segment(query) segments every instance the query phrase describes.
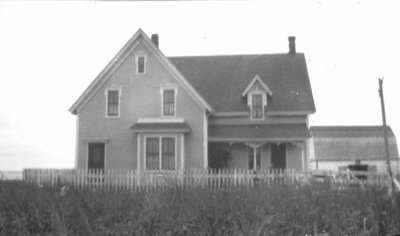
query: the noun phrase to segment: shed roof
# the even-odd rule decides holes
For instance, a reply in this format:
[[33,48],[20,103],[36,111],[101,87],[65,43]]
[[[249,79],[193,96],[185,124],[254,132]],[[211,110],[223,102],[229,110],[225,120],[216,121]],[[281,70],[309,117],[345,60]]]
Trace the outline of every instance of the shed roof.
[[281,125],[253,124],[255,125],[209,125],[209,140],[212,141],[270,141],[274,142],[293,141],[297,141],[304,140],[310,137],[310,132],[305,124]]
[[175,57],[168,58],[192,85],[206,100],[216,112],[233,112],[248,111],[246,100],[241,95],[257,74],[263,81],[273,92],[273,96],[269,97],[267,111],[303,111],[308,114],[316,112],[304,54],[298,53],[296,54],[277,54],[243,55],[207,56]]
[[134,124],[129,128],[135,133],[146,132],[164,132],[183,133],[188,133],[192,130],[191,129],[186,123],[172,123],[168,122],[164,123],[144,122],[138,122]]
[[[384,132],[382,126],[315,126],[310,128],[314,143],[315,160],[336,161],[353,161],[358,159],[361,160],[385,160]],[[389,149],[389,154],[391,159],[398,159],[398,152],[396,140],[393,132],[390,127],[388,127]]]

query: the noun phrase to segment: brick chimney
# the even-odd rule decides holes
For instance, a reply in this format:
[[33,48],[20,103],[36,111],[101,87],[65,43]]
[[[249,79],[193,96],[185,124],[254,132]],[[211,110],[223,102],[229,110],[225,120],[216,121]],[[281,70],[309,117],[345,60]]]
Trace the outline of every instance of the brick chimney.
[[289,36],[288,38],[289,44],[289,54],[296,54],[296,48],[295,39],[297,39],[293,36]]
[[158,34],[152,34],[151,37],[151,39],[157,48],[159,47],[159,39]]

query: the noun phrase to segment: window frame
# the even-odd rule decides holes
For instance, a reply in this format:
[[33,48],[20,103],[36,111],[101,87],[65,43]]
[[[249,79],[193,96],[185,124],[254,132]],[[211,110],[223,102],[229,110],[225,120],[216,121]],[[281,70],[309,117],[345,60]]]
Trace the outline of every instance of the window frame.
[[[265,118],[265,106],[266,104],[264,103],[265,99],[265,92],[253,92],[248,94],[249,97],[250,95],[250,116],[251,120],[264,120]],[[253,96],[260,96],[261,98],[261,117],[253,117],[253,111],[254,105],[253,100]]]
[[[147,55],[146,55],[142,53],[137,55],[136,54],[135,60],[136,70],[136,74],[138,75],[142,75],[146,74],[147,70]],[[143,68],[143,72],[139,72],[139,66],[140,58],[143,58],[144,62]]]
[[[159,169],[160,165],[159,163],[160,159],[160,139],[157,137],[148,137],[147,139],[146,137],[145,154],[146,154],[145,163],[146,171],[157,171]],[[152,161],[148,161],[149,155],[150,157],[148,150],[149,139],[153,139],[157,141],[158,146],[154,148],[156,148],[156,154],[158,154],[154,156],[156,160],[158,165],[155,169],[148,169],[148,162],[152,163],[150,162]],[[153,153],[154,152],[150,153],[153,154]],[[153,155],[151,155],[152,156],[153,158]]]
[[[177,98],[177,88],[175,87],[165,87],[160,89],[161,97],[161,117],[176,117]],[[174,95],[173,97],[174,101],[173,102],[174,108],[173,113],[172,115],[164,113],[164,92],[167,91],[174,91]]]
[[[175,171],[177,166],[176,159],[177,155],[176,150],[176,139],[173,137],[161,137],[160,139],[161,143],[160,147],[161,163],[160,162],[161,170],[164,171]],[[173,143],[172,150],[168,150],[165,153],[164,145],[164,141],[168,140],[169,139],[170,141],[173,140]],[[164,165],[165,158],[168,158],[167,165],[167,167],[170,167],[170,159],[172,156],[173,162],[174,160],[172,169],[170,168],[165,168]],[[168,149],[169,149],[171,143],[166,143]],[[173,156],[171,155],[172,153],[171,151],[173,151]]]
[[[177,162],[178,153],[177,152],[177,136],[175,135],[149,135],[144,137],[144,171],[149,172],[157,172],[164,171],[162,172],[169,171],[175,171],[178,169]],[[162,143],[163,139],[167,139],[165,138],[173,138],[174,142],[174,168],[172,169],[163,169],[162,161],[163,161]],[[159,147],[158,148],[159,159],[158,160],[158,169],[147,169],[147,143],[149,138],[158,138]]]
[[[108,118],[120,118],[121,112],[121,88],[107,88],[105,91],[105,95],[106,99],[105,104],[105,117]],[[109,92],[116,92],[114,91],[118,92],[118,108],[117,115],[110,115],[109,112]]]
[[104,145],[104,156],[103,154],[104,160],[103,159],[104,168],[103,172],[104,171],[107,169],[107,146],[108,140],[104,140],[104,141],[100,139],[98,140],[95,139],[88,141],[85,145],[87,149],[86,152],[87,152],[86,165],[86,170],[89,170],[89,162],[90,148],[89,146],[94,144],[95,145],[100,144]]

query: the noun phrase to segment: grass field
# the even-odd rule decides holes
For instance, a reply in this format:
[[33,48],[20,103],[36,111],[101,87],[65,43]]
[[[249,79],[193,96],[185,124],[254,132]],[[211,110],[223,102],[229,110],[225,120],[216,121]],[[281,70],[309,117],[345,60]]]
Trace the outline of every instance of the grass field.
[[318,183],[301,186],[295,185],[280,185],[258,188],[238,188],[221,190],[203,189],[173,189],[159,192],[141,193],[118,191],[100,191],[68,189],[39,187],[27,184],[21,181],[0,181],[0,235],[317,235],[352,235],[395,235],[400,233],[400,195],[393,201],[386,196],[387,189],[375,187],[353,187],[343,190],[334,189],[329,183]]

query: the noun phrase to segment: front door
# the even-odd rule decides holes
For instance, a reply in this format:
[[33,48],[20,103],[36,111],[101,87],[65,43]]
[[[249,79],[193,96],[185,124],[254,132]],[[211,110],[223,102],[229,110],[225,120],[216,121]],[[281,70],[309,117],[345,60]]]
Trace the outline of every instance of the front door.
[[271,168],[274,169],[285,169],[286,167],[286,144],[282,143],[280,144],[271,144]]
[[104,171],[104,166],[105,160],[104,162],[105,156],[105,143],[90,143],[88,149],[89,147],[88,164],[88,168],[89,170],[94,169],[99,169],[103,171]]

